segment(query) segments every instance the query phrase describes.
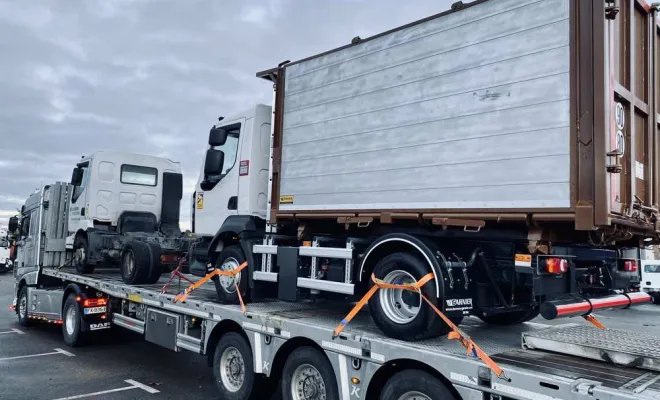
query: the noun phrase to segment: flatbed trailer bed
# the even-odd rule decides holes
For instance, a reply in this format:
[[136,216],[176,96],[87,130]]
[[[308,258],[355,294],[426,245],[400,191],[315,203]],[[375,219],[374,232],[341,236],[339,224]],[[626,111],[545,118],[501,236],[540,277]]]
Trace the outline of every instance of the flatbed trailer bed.
[[[469,355],[459,343],[444,336],[416,342],[394,340],[383,335],[366,311],[360,312],[339,336],[333,339],[333,330],[350,309],[350,305],[339,306],[335,303],[264,301],[247,302],[245,315],[239,305],[224,305],[217,302],[215,288],[211,282],[190,293],[185,302],[174,303],[174,297],[189,285],[184,281],[176,281],[162,294],[161,290],[167,281],[166,275],[157,284],[134,286],[124,284],[116,270],[83,275],[66,268],[40,268],[36,286],[28,287],[31,300],[27,305],[33,317],[44,319],[58,318],[55,312],[43,312],[43,304],[57,305],[66,303],[65,292],[73,286],[85,292],[107,297],[111,304],[122,304],[107,314],[109,322],[144,335],[145,339],[175,351],[188,350],[208,357],[210,365],[214,365],[215,344],[226,332],[238,332],[249,341],[254,372],[277,382],[287,357],[297,348],[310,346],[322,352],[332,365],[340,399],[377,399],[387,380],[399,371],[409,369],[426,371],[444,384],[456,398],[471,399],[660,399],[660,339],[636,333],[612,330],[602,331],[581,321],[553,326],[531,323],[505,327],[487,325],[474,318],[467,319],[460,327],[504,370],[507,379],[498,378],[479,358]],[[17,283],[17,297],[21,292],[21,283]],[[615,365],[602,360],[611,360],[621,364]],[[64,319],[63,310],[59,318]]]

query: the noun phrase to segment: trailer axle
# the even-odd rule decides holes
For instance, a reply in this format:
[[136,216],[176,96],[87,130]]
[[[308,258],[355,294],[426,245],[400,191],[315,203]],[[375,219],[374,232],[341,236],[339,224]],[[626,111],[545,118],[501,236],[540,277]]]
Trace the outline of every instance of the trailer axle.
[[648,294],[640,292],[628,293],[589,299],[585,298],[579,299],[557,300],[543,302],[540,307],[540,313],[542,317],[548,320],[552,320],[558,318],[581,316],[586,316],[599,309],[624,309],[634,305],[651,302],[651,298]]

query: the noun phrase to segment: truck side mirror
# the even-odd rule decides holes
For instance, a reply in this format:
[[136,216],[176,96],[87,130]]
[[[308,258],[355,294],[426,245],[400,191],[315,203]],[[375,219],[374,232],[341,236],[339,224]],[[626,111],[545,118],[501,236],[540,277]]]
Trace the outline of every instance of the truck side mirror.
[[221,146],[225,144],[227,137],[227,131],[221,128],[212,127],[210,131],[208,144],[211,146]]
[[78,167],[75,167],[72,173],[71,184],[71,185],[76,186],[80,186],[82,182],[84,172],[82,168]]
[[14,216],[12,217],[10,217],[8,223],[8,230],[11,234],[12,233],[16,232],[19,226],[18,221],[18,217]]
[[204,175],[221,175],[224,162],[224,152],[219,150],[209,149],[206,155],[204,167]]

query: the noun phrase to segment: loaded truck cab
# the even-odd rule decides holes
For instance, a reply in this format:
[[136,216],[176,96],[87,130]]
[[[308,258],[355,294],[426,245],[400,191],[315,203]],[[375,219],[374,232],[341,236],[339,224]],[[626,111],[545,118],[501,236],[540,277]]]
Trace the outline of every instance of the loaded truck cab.
[[[219,231],[228,233],[234,225],[234,232],[247,224],[264,225],[268,203],[269,164],[272,110],[270,106],[258,104],[253,107],[231,116],[219,118],[218,122],[211,127],[206,145],[206,156],[199,173],[191,204],[191,231],[202,238],[195,248],[190,268],[195,275],[205,275],[207,270],[206,266],[208,250],[212,240]],[[216,241],[214,245],[217,250],[221,250],[221,242]]]

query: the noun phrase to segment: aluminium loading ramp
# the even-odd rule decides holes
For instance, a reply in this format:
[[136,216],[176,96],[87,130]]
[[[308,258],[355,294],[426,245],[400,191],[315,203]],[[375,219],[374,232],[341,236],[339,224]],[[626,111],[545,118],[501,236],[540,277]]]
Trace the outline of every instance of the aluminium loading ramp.
[[[549,350],[538,347],[531,349],[532,341],[569,331],[579,336],[579,328],[596,329],[571,323],[554,326],[532,323],[503,327],[488,325],[473,317],[466,318],[460,326],[511,378],[508,382],[494,377],[480,360],[467,354],[460,344],[444,336],[413,342],[400,341],[385,336],[375,325],[366,309],[358,314],[337,339],[332,339],[332,332],[338,321],[346,315],[348,305],[337,308],[326,302],[311,302],[253,301],[247,303],[247,314],[243,314],[238,305],[225,305],[218,303],[214,284],[209,282],[190,294],[184,303],[173,303],[174,296],[188,286],[187,282],[179,286],[176,280],[164,294],[159,292],[169,277],[165,273],[157,284],[129,286],[123,282],[116,269],[98,269],[92,274],[81,275],[69,267],[59,268],[42,268],[42,274],[68,281],[84,284],[113,296],[140,302],[148,306],[218,322],[226,318],[238,322],[250,335],[265,334],[286,340],[295,336],[303,336],[314,340],[325,350],[347,357],[360,358],[364,363],[382,364],[399,359],[412,359],[426,364],[439,372],[471,399],[482,398],[481,391],[506,398],[541,400],[578,399],[600,400],[647,399],[660,400],[660,373],[633,365],[619,366],[597,359],[590,359],[578,354],[558,354],[560,349]],[[189,342],[194,345],[178,346],[204,355],[204,341],[199,338]],[[260,356],[265,360],[273,360],[267,352],[270,346],[262,347]],[[631,337],[631,331],[623,334]]]
[[635,367],[660,372],[660,338],[636,332],[613,329],[599,329],[593,326],[581,325],[576,325],[522,333],[523,348],[533,350],[542,350],[608,362],[618,365]]

